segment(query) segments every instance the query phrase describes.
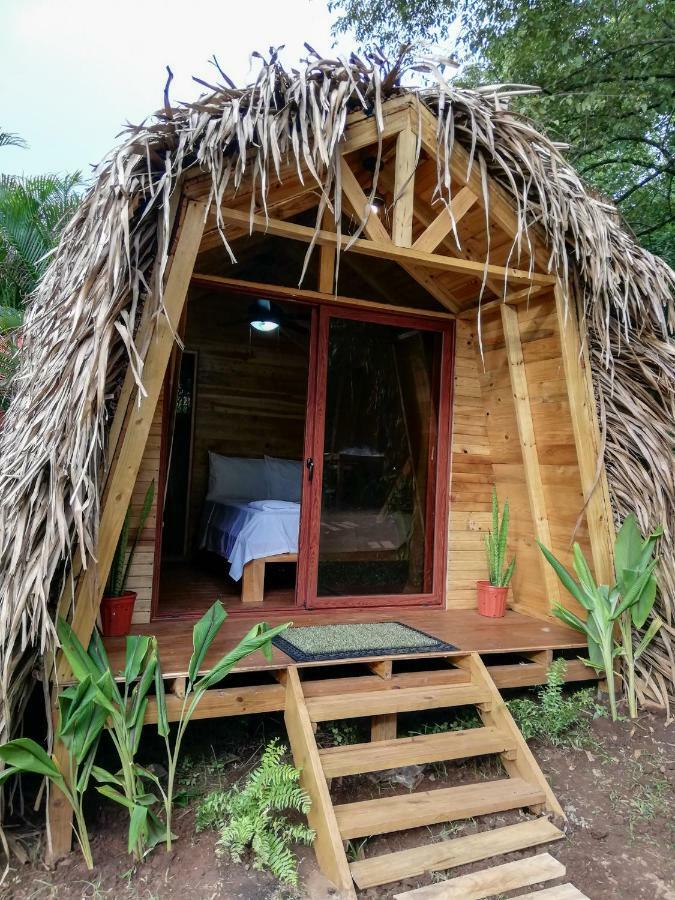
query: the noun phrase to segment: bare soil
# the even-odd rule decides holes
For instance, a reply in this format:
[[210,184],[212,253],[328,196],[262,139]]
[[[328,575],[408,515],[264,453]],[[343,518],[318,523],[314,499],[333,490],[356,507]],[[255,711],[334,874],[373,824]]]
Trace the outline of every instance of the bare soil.
[[[249,718],[246,727],[227,722],[195,723],[182,774],[183,785],[193,798],[177,813],[175,827],[179,837],[170,856],[160,847],[139,865],[126,853],[126,820],[117,807],[94,796],[88,818],[96,869],[89,873],[76,851],[50,872],[40,860],[40,833],[24,821],[12,832],[30,859],[21,866],[14,858],[0,891],[1,900],[59,900],[65,898],[144,900],[171,898],[251,900],[325,900],[336,895],[317,869],[311,849],[299,848],[300,888],[282,888],[270,875],[217,856],[214,832],[194,833],[195,799],[214,784],[231,784],[253,767],[265,742],[283,731],[283,723],[276,717]],[[543,848],[567,866],[566,878],[593,900],[627,899],[675,900],[675,723],[666,726],[662,717],[644,712],[637,721],[613,724],[602,718],[593,723],[590,749],[557,748],[535,742],[531,746],[568,816],[565,839]],[[495,815],[458,824],[402,832],[349,845],[351,858],[387,852],[519,821],[526,813]],[[417,790],[497,778],[501,765],[494,760],[481,763],[471,761],[426,767]],[[427,875],[360,893],[364,900],[387,898],[400,891],[535,853],[530,849],[441,874]],[[334,782],[334,797],[340,802],[399,793],[406,789],[362,776]]]

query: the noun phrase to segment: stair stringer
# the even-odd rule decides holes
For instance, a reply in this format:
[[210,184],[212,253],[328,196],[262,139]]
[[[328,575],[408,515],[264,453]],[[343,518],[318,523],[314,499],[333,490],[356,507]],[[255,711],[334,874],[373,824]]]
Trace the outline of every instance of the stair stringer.
[[308,822],[315,832],[314,849],[318,864],[324,875],[331,880],[344,900],[356,900],[352,877],[337,823],[326,779],[324,775],[314,734],[296,667],[288,667],[287,672],[285,712],[284,718],[295,765],[301,772],[300,783],[311,799],[311,807],[308,816]]
[[472,652],[466,656],[452,659],[452,663],[470,673],[472,681],[484,688],[492,697],[488,703],[478,705],[478,713],[484,725],[495,727],[513,741],[514,749],[500,754],[503,765],[510,777],[519,777],[530,784],[539,787],[545,795],[545,809],[556,819],[565,820],[566,816],[547,780],[492,679],[479,654]]

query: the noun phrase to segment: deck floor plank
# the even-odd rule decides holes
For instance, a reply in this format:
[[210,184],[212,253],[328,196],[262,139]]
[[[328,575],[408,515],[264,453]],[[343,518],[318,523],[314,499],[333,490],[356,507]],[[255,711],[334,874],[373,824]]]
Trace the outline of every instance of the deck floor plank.
[[[586,646],[578,633],[559,623],[537,619],[509,610],[501,620],[482,617],[475,610],[403,609],[349,609],[328,611],[313,611],[290,607],[283,610],[231,615],[214,641],[204,662],[204,670],[208,669],[225,653],[232,649],[252,626],[262,618],[272,623],[291,621],[296,625],[316,625],[347,622],[363,623],[395,620],[419,629],[457,647],[459,652],[475,651],[482,654],[525,652],[547,649],[565,649]],[[158,640],[164,676],[168,678],[185,675],[192,650],[192,631],[194,619],[164,619],[132,626],[133,634],[154,634]],[[326,662],[296,663],[275,647],[270,662],[259,652],[246,658],[234,669],[239,672],[282,669],[289,665],[306,666],[325,666]],[[114,670],[124,669],[125,638],[106,638],[104,643]],[[434,654],[422,654],[423,658],[449,657],[448,651]],[[334,662],[348,664],[359,660],[354,658]],[[384,654],[367,660],[391,658]],[[411,658],[419,658],[421,654],[411,654]]]

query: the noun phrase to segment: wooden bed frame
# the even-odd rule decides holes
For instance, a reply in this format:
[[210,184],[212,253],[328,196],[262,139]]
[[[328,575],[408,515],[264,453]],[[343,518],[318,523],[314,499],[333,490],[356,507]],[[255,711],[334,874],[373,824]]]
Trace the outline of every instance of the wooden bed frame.
[[262,603],[264,596],[264,588],[265,568],[266,564],[297,562],[298,557],[297,553],[285,553],[252,560],[243,566],[241,603]]

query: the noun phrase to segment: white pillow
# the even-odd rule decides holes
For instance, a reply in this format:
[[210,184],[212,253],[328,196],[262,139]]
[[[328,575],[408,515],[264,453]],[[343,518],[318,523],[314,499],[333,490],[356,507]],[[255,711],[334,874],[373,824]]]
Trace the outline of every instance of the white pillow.
[[302,462],[265,456],[265,461],[267,468],[268,499],[281,500],[299,503],[301,498],[302,476]]
[[295,511],[299,509],[299,505],[298,502],[274,500],[262,500],[258,501],[252,501],[247,505],[253,509],[265,511]]
[[228,457],[209,451],[209,477],[207,501],[225,503],[229,500],[252,500],[267,499],[269,496],[267,488],[267,468],[265,459],[255,459]]

